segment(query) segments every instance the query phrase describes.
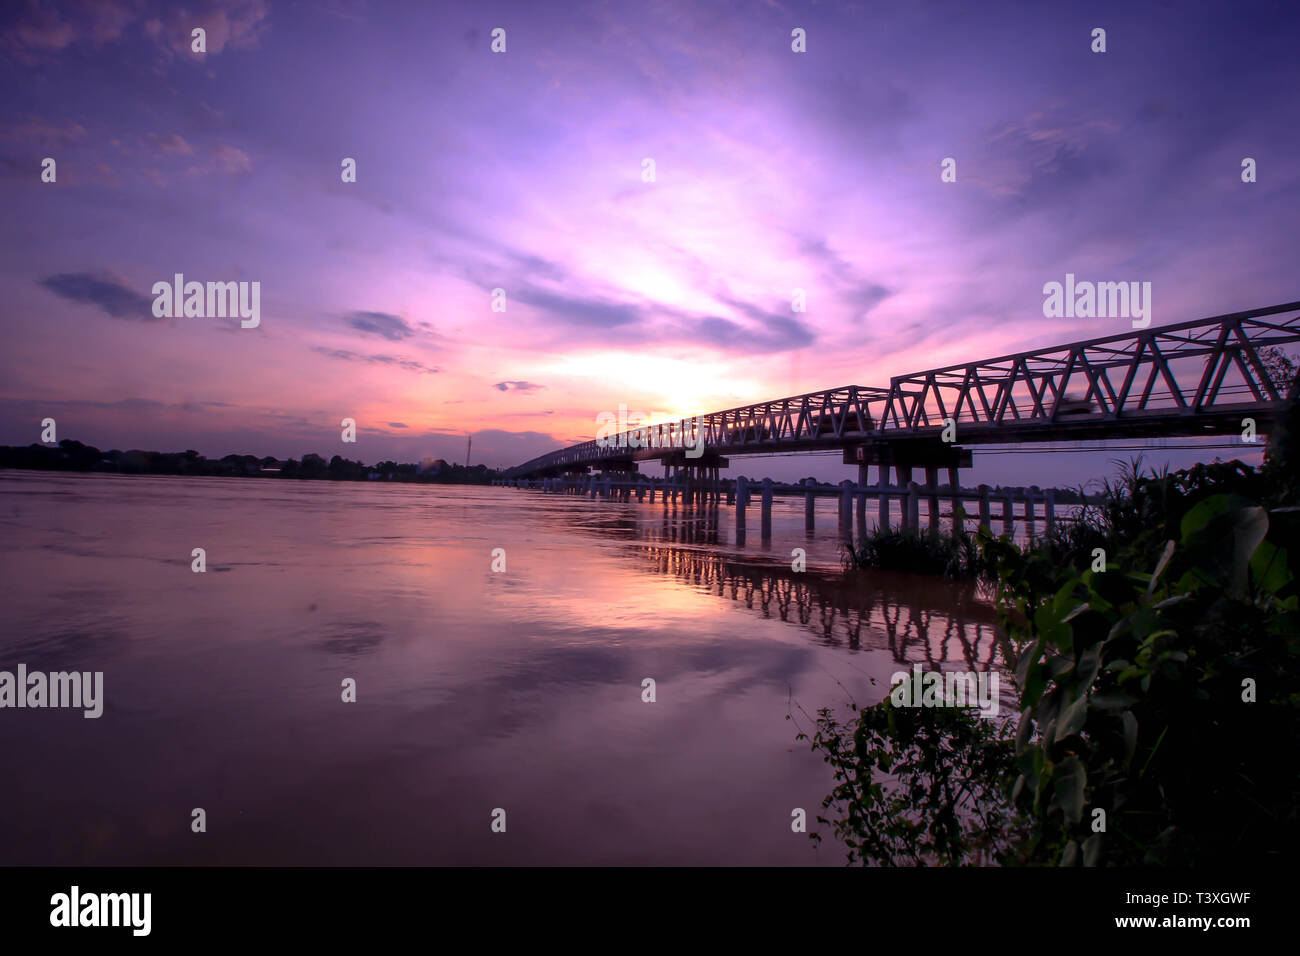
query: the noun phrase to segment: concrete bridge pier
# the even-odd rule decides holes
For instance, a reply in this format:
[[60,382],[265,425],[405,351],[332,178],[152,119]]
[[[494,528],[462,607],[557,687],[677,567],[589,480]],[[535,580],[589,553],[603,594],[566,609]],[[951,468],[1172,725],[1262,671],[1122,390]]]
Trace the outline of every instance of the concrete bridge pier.
[[804,494],[805,502],[805,530],[812,533],[815,529],[815,496],[811,493]]
[[[877,527],[880,532],[888,532],[890,527],[891,496],[882,492],[878,499],[878,512]],[[889,478],[890,474],[890,465],[886,462],[882,462],[878,467],[878,485],[883,490],[891,487]]]
[[982,530],[991,532],[990,487],[986,484],[981,484],[978,486],[979,496],[979,525]]
[[907,485],[908,496],[906,506],[907,515],[905,524],[905,528],[919,535],[920,523],[919,517],[920,513],[920,486],[914,481],[908,480]]
[[742,476],[736,480],[736,523],[738,535],[742,534],[746,523],[746,509],[748,494],[748,483],[746,478]]
[[908,497],[900,499],[900,527],[903,532],[915,532],[916,528],[913,522],[913,513],[911,489],[913,485],[911,466],[903,465],[895,465],[896,486],[900,491],[908,490]]
[[1014,518],[1013,491],[1008,490],[1004,493],[1003,502],[1002,514],[1003,530],[1003,534],[1014,534]]
[[[874,441],[844,450],[844,464],[858,463],[859,469],[859,487],[862,495],[857,516],[860,535],[865,528],[865,498],[874,495],[878,500],[878,529],[888,532],[891,522],[892,497],[899,496],[900,528],[906,533],[921,534],[919,503],[912,503],[913,468],[925,468],[925,481],[916,494],[925,496],[928,532],[932,537],[942,533],[942,503],[939,482],[940,469],[947,469],[954,535],[964,534],[964,518],[961,506],[959,469],[972,467],[972,455],[969,450],[929,438],[899,441]],[[878,484],[873,488],[869,484],[869,469],[873,464],[879,468]],[[890,482],[890,468],[896,479]]]
[[846,479],[840,483],[841,491],[839,505],[839,532],[842,539],[851,543],[852,535],[853,484]]
[[761,502],[761,536],[764,541],[770,540],[771,536],[773,492],[771,478],[764,478]]
[[670,495],[673,501],[678,500],[679,494],[684,504],[705,503],[721,499],[720,469],[729,465],[728,459],[715,453],[704,454],[694,458],[687,457],[684,450],[676,450],[666,454],[660,460],[665,468],[665,499]]
[[926,507],[928,522],[928,532],[930,537],[937,540],[941,534],[940,520],[940,502],[938,490],[938,467],[930,465],[925,468],[926,479],[927,499]]
[[956,537],[964,537],[966,533],[964,503],[960,496],[960,481],[958,468],[951,464],[947,469],[950,492],[953,530]]

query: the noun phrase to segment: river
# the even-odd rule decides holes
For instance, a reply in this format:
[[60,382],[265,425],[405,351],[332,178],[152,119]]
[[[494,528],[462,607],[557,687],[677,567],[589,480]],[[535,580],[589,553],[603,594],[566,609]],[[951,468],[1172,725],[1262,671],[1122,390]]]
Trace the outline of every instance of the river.
[[[755,514],[745,545],[736,544],[733,510],[596,500],[486,487],[73,474],[0,471],[0,670],[103,672],[103,713],[94,720],[75,709],[1,708],[0,864],[844,864],[844,852],[815,819],[832,784],[828,766],[794,735],[820,707],[872,703],[886,696],[890,674],[920,661],[933,668],[985,669],[996,657],[993,610],[969,585],[878,572],[843,574],[831,502],[815,535],[803,531],[803,502],[776,502],[772,542],[759,542]],[[797,807],[826,838],[820,849],[790,825]],[[790,569],[795,547],[807,551],[807,571]],[[193,571],[195,548],[204,549],[205,572]],[[355,681],[355,701],[343,701],[346,680]]]

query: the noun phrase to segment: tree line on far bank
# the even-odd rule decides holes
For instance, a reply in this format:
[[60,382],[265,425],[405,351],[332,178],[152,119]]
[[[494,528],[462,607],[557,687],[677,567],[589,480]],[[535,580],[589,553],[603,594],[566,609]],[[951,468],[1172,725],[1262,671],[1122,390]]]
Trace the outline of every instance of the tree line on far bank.
[[56,445],[0,446],[0,467],[22,469],[164,475],[280,478],[321,480],[367,481],[372,480],[431,483],[487,484],[500,473],[481,464],[469,467],[438,460],[421,465],[383,461],[371,466],[336,455],[328,460],[317,454],[307,454],[299,460],[231,454],[218,459],[209,459],[193,450],[167,453],[134,449],[103,451],[75,440],[65,439]]

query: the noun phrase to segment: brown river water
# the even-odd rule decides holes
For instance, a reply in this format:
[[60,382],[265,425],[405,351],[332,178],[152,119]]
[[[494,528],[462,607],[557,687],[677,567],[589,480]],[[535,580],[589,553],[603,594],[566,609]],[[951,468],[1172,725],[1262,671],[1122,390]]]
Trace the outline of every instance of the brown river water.
[[[505,488],[0,472],[0,670],[103,672],[102,716],[88,720],[80,709],[0,708],[0,864],[750,864],[843,865],[844,851],[815,819],[832,784],[829,768],[795,734],[819,708],[873,703],[887,695],[890,674],[920,661],[929,669],[980,670],[999,665],[993,609],[972,585],[880,572],[844,573],[831,502],[814,535],[804,532],[802,501],[776,502],[772,541],[759,541],[755,513],[744,546],[735,542],[734,509],[581,499]],[[795,807],[826,837],[820,848],[790,826]],[[791,571],[794,548],[807,551],[807,571]],[[192,571],[194,548],[205,549],[206,572]],[[644,679],[654,680],[655,701],[643,702]],[[355,681],[355,702],[343,701],[345,679]],[[505,833],[491,827],[497,809],[505,810]],[[492,571],[497,548],[504,549],[505,571]],[[191,828],[200,807],[207,830]]]

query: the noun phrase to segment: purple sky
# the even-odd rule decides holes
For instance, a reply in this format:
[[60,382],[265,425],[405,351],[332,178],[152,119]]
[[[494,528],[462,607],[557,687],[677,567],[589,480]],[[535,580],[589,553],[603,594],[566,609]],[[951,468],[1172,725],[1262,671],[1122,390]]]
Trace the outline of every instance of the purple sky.
[[[474,460],[506,466],[595,433],[597,415],[621,405],[666,419],[849,383],[887,385],[889,375],[1130,329],[1127,319],[1044,319],[1042,285],[1065,277],[1152,282],[1155,325],[1300,299],[1300,72],[1293,48],[1300,16],[1294,3],[1183,4],[527,3],[196,3],[10,3],[0,17],[0,231],[0,444],[38,441],[41,418],[55,417],[60,435],[107,447],[411,460],[430,455],[463,461],[466,432],[474,432]],[[153,318],[151,286],[181,271],[189,280],[261,282],[261,326],[213,318]],[[1037,456],[1032,480],[1081,480],[1067,456]],[[752,462],[746,473],[841,476],[837,468]],[[1030,480],[1003,455],[979,480]],[[340,443],[341,418],[358,420],[358,444]],[[207,29],[208,54],[190,52],[192,27]],[[1242,158],[1258,161],[1258,183],[1241,183]],[[1107,53],[1090,52],[1092,28],[1107,29]],[[57,159],[57,183],[40,182],[42,158]],[[342,158],[357,159],[357,183],[340,182]],[[957,159],[957,183],[939,181],[943,158]],[[792,28],[807,30],[807,53],[791,52]],[[507,52],[490,52],[492,28],[506,29]],[[807,290],[807,312],[791,312],[793,288]],[[490,291],[506,289],[507,312],[492,312]],[[642,182],[642,159],[655,160],[655,182]]]

